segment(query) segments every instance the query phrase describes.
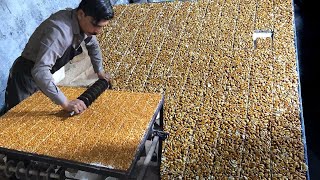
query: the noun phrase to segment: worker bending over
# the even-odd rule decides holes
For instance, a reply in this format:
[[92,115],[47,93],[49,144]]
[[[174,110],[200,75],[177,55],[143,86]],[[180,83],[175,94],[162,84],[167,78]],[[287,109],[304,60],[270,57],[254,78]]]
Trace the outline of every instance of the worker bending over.
[[109,0],[82,0],[77,9],[61,10],[55,13],[39,25],[31,36],[22,53],[15,61],[10,71],[6,90],[5,103],[5,113],[7,111],[34,93],[39,89],[55,103],[59,105],[66,111],[73,111],[76,113],[81,113],[87,108],[83,101],[77,99],[69,100],[57,86],[54,82],[52,74],[58,70],[76,56],[83,52],[80,43],[84,42],[88,51],[93,67],[99,78],[110,81],[110,75],[104,71],[102,63],[102,54],[97,40],[95,35],[101,32],[102,28],[107,25],[109,20],[113,18],[114,14],[112,6]]

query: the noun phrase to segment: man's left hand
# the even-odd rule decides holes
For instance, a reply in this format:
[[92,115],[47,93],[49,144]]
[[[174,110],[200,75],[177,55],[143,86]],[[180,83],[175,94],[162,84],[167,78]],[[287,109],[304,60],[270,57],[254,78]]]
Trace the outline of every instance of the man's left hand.
[[111,75],[109,73],[102,71],[98,73],[97,74],[99,79],[104,79],[108,82],[111,83],[112,79]]

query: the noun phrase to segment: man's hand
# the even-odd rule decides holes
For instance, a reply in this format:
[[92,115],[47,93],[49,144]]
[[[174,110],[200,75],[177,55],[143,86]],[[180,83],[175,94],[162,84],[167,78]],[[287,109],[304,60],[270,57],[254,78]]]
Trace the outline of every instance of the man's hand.
[[103,71],[102,71],[98,73],[97,74],[99,78],[100,79],[104,79],[108,82],[111,83],[112,79],[110,74]]
[[64,110],[69,112],[73,111],[76,113],[74,114],[79,114],[83,112],[83,111],[88,108],[87,107],[83,101],[78,99],[74,99],[76,100],[72,100],[65,103],[61,105]]

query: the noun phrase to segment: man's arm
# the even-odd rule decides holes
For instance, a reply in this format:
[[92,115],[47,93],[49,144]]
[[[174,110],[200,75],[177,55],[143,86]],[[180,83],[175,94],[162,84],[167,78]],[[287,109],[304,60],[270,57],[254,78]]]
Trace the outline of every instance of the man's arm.
[[66,49],[66,43],[62,41],[63,37],[61,33],[58,28],[53,27],[45,31],[43,36],[40,40],[40,45],[37,56],[35,60],[35,64],[31,72],[32,75],[36,83],[43,93],[51,99],[55,104],[61,105],[67,101],[67,99],[60,89],[59,89],[54,82],[51,72],[50,72],[55,63],[57,59],[61,57]]
[[85,42],[86,47],[88,51],[88,55],[90,56],[91,62],[93,66],[94,71],[98,74],[100,72],[104,71],[102,63],[103,59],[102,60],[102,55],[100,47],[98,41],[97,42],[96,36],[90,36],[92,37],[88,37],[84,40]]
[[38,53],[37,58],[34,66],[31,73],[36,83],[43,93],[51,99],[55,103],[61,106],[64,110],[69,111],[75,111],[76,113],[80,113],[86,109],[86,105],[82,101],[77,99],[70,101],[67,98],[54,82],[51,72],[52,68],[56,62],[56,60],[60,58],[64,53],[70,43],[63,41],[67,39],[63,33],[57,28],[54,27],[47,30],[44,35],[40,40],[41,42]]
[[85,41],[86,47],[88,51],[88,55],[90,56],[91,62],[93,66],[95,73],[97,73],[98,77],[101,79],[105,79],[109,82],[111,82],[111,76],[110,74],[105,72],[103,68],[102,62],[103,62],[101,50],[98,42],[96,38],[96,36],[92,36],[85,39]]

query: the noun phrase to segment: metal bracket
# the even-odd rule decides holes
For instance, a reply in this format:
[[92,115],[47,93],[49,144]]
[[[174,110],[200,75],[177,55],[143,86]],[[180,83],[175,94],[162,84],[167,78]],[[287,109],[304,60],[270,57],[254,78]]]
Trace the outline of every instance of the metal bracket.
[[157,130],[154,129],[153,131],[153,135],[156,136],[158,136],[160,140],[164,141],[165,140],[168,138],[169,134],[169,133],[163,131]]
[[273,40],[273,33],[275,33],[271,30],[254,30],[253,34],[252,38],[253,36],[253,45],[255,50],[257,48],[257,44],[256,40],[259,38],[261,38],[265,39],[269,37],[270,38]]

